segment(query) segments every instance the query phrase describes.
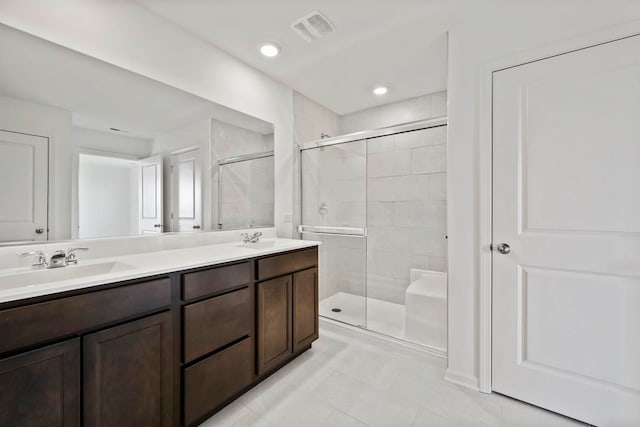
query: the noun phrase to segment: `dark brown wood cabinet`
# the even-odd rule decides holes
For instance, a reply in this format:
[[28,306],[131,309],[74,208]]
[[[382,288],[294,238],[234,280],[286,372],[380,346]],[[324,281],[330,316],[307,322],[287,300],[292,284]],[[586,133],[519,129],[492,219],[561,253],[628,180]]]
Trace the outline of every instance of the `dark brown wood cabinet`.
[[[283,254],[259,259],[257,263],[257,278],[271,278],[272,279],[256,283],[257,349],[256,373],[260,376],[267,374],[281,366],[297,354],[309,348],[318,337],[318,291],[317,268],[317,247],[288,254]],[[281,276],[274,278],[270,277],[277,274]]]
[[83,341],[83,354],[84,358],[83,371],[83,426],[111,426],[118,427],[143,425],[168,427],[172,425],[172,331],[171,316],[168,311],[87,335]]
[[248,286],[242,289],[228,293],[199,302],[185,306],[183,315],[184,329],[183,339],[184,343],[184,362],[188,363],[239,339],[252,335],[254,320],[254,310],[253,295],[251,291],[252,287]]
[[318,285],[317,268],[311,268],[293,274],[293,351],[296,353],[308,348],[309,345],[318,338]]
[[316,247],[190,270],[0,304],[0,426],[22,427],[57,426],[70,427],[83,426],[190,426],[198,424],[308,348],[318,336],[318,300],[317,251]]
[[194,425],[232,398],[250,386],[253,381],[253,375],[254,345],[252,338],[247,337],[242,340],[219,352],[185,369],[184,374],[184,422],[186,426]]
[[292,338],[292,275],[288,275],[256,284],[256,308],[258,329],[257,334],[257,374],[261,375],[274,369],[290,358],[293,353]]
[[57,426],[73,427],[80,425],[80,339],[76,338],[0,360],[0,426],[22,427]]

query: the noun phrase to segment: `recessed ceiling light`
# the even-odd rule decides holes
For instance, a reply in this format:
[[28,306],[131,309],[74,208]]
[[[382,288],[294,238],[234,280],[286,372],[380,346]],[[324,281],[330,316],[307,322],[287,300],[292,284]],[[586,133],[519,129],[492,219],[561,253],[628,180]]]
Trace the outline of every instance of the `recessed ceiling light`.
[[378,96],[381,96],[387,93],[388,92],[388,88],[384,86],[379,86],[375,88],[374,87],[373,93]]
[[276,45],[272,43],[265,43],[267,44],[263,44],[260,48],[260,52],[265,56],[268,57],[274,57],[278,55],[279,53],[279,47]]

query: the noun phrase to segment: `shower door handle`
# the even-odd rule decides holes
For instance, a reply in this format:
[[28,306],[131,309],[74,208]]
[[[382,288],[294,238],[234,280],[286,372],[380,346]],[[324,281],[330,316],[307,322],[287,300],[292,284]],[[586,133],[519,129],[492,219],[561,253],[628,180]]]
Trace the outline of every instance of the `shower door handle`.
[[349,237],[367,237],[367,229],[359,227],[350,227],[328,226],[300,225],[298,227],[298,232],[301,234],[312,234],[327,235]]

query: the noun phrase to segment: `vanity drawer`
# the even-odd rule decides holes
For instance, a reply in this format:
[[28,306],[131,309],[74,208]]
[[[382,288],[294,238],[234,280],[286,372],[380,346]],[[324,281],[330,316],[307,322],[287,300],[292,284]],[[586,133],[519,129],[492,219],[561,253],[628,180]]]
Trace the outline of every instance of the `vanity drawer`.
[[171,302],[171,289],[169,277],[145,282],[48,301],[0,311],[0,353],[6,352],[88,330],[109,323],[169,306]]
[[297,271],[317,266],[318,254],[318,249],[315,247],[313,248],[291,253],[264,258],[258,260],[258,280],[263,280],[291,273]]
[[189,426],[199,421],[228,400],[252,384],[253,356],[254,351],[252,338],[247,338],[230,347],[203,360],[184,370],[184,425]]
[[245,336],[252,335],[253,319],[253,301],[251,287],[247,287],[242,289],[192,304],[184,306],[184,361],[187,363]]
[[251,261],[242,263],[183,274],[182,279],[182,296],[183,300],[191,299],[221,292],[225,290],[247,284],[251,282]]

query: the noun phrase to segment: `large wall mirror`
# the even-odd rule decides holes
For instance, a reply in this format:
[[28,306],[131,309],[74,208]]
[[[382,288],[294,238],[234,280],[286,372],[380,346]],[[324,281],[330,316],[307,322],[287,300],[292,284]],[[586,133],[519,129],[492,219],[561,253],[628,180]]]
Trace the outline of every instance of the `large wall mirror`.
[[79,238],[97,238],[173,232],[193,232],[271,226],[274,222],[274,130],[272,124],[8,27],[0,25],[0,188],[0,244]]

